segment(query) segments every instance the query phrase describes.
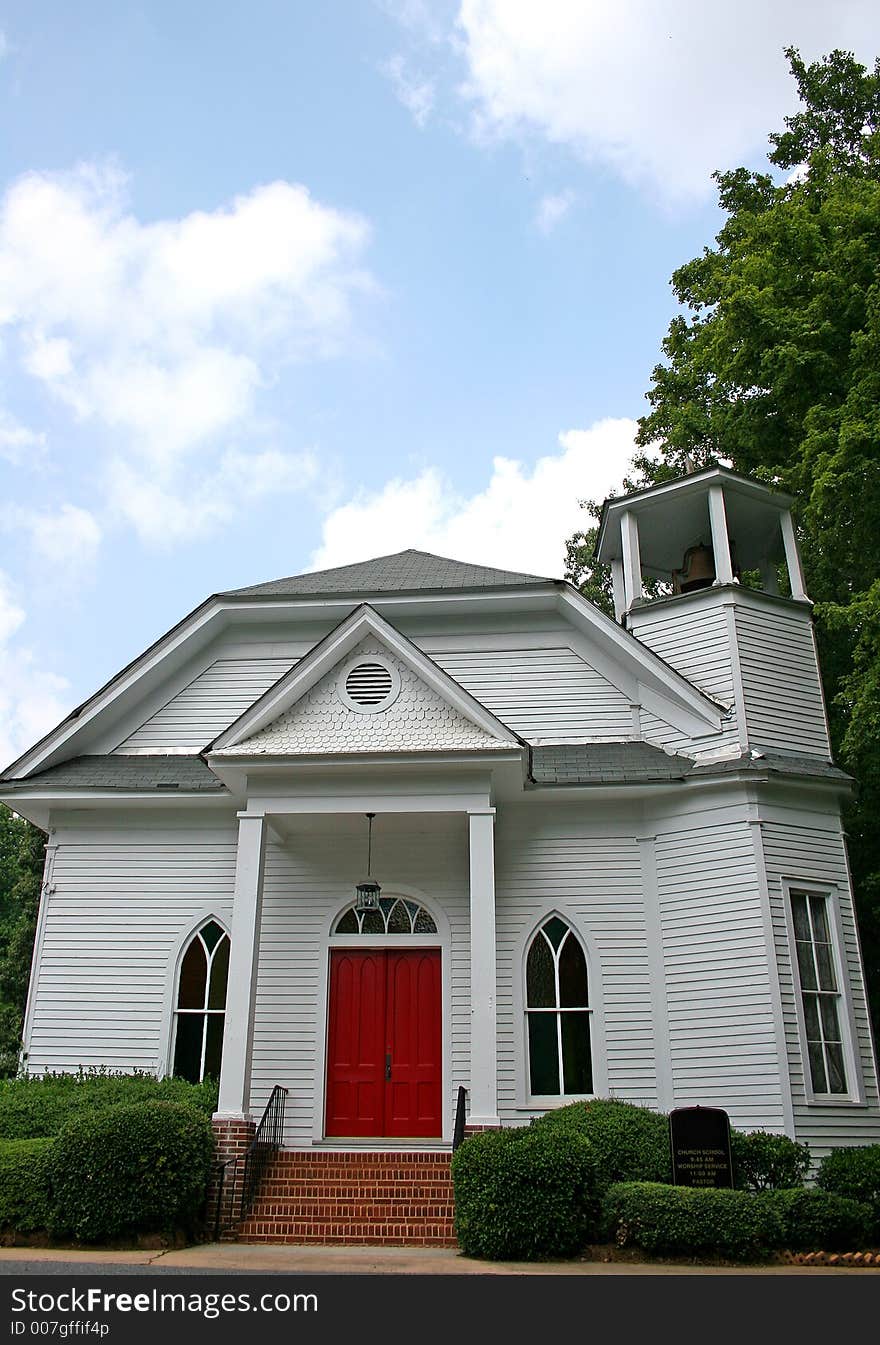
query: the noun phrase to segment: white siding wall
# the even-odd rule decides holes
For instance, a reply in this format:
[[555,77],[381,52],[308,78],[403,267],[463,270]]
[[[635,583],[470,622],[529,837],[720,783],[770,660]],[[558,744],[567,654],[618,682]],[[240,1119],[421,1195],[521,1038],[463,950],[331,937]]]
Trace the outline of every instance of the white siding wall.
[[472,652],[431,650],[431,657],[471,694],[513,730],[528,738],[574,735],[616,738],[633,736],[632,714],[628,697],[569,648],[513,649]]
[[800,752],[827,758],[830,752],[810,617],[805,611],[736,606],[735,617],[749,743],[786,752]]
[[619,826],[592,819],[583,807],[509,807],[500,812],[496,841],[499,1049],[499,1111],[503,1121],[522,1121],[535,1112],[524,1110],[520,1086],[524,1049],[524,1023],[516,1006],[515,983],[522,985],[524,940],[544,916],[556,910],[575,926],[590,950],[591,998],[598,1008],[600,989],[602,1012],[595,1015],[594,1055],[601,1053],[608,1089],[618,1098],[658,1105],[656,1051],[652,1014],[649,959],[638,842]]
[[203,912],[211,911],[228,920],[231,914],[237,832],[234,818],[213,826],[205,820],[176,825],[169,816],[162,820],[113,824],[81,821],[58,829],[52,881],[56,890],[46,899],[42,959],[35,988],[28,1065],[29,1071],[74,1070],[79,1066],[104,1065],[113,1069],[165,1070],[167,1048],[169,966],[180,939]]
[[656,856],[674,1105],[716,1105],[728,1111],[733,1125],[783,1130],[785,1121],[779,1071],[785,1064],[776,1040],[770,963],[764,933],[762,902],[752,840],[743,805],[693,814],[688,818],[666,821],[657,829]]
[[653,608],[649,605],[630,614],[630,627],[634,635],[701,690],[726,705],[734,703],[734,675],[732,666],[726,609],[721,606],[680,607],[674,603]]
[[[834,1146],[847,1145],[880,1142],[877,1081],[870,1038],[870,1028],[843,842],[833,818],[775,810],[775,820],[763,822],[762,831],[783,1007],[789,1072],[791,1077],[797,1139],[808,1142],[816,1158]],[[828,1102],[806,1103],[804,1067],[798,1031],[798,985],[787,929],[783,879],[825,885],[838,898],[844,942],[841,952],[848,972],[856,1034],[856,1053],[870,1115],[865,1107]]]
[[289,669],[295,661],[288,658],[249,658],[245,659],[218,659],[127,738],[115,749],[118,753],[181,751],[198,752],[217,736]]
[[[287,1087],[286,1143],[301,1147],[312,1144],[314,1120],[321,1105],[324,1083],[316,1067],[316,1043],[326,1024],[327,932],[331,917],[353,898],[354,884],[362,877],[365,857],[363,819],[338,819],[336,824],[317,825],[312,834],[269,843],[267,853],[254,1040],[252,1110],[259,1115],[275,1083]],[[401,819],[384,816],[374,829],[373,871],[387,891],[400,886],[421,891],[445,912],[450,926],[453,1006],[451,1011],[452,1077],[445,1080],[444,1119],[452,1118],[458,1084],[467,1085],[470,1024],[469,985],[468,845],[465,818],[448,816]]]

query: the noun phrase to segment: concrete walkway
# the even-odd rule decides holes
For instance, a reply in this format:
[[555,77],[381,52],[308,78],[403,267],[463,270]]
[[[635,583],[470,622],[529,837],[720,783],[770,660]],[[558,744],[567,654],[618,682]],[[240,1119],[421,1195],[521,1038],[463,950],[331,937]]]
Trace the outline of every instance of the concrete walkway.
[[469,1259],[454,1249],[391,1247],[338,1247],[222,1244],[203,1244],[175,1251],[0,1248],[0,1273],[20,1273],[25,1263],[35,1275],[50,1270],[50,1262],[59,1262],[81,1274],[99,1266],[105,1275],[114,1266],[144,1273],[156,1269],[201,1273],[228,1272],[292,1274],[445,1275],[548,1275],[585,1276],[680,1275],[762,1276],[872,1274],[868,1267],[772,1265],[733,1267],[698,1266],[653,1262],[562,1261],[549,1263],[485,1262]]

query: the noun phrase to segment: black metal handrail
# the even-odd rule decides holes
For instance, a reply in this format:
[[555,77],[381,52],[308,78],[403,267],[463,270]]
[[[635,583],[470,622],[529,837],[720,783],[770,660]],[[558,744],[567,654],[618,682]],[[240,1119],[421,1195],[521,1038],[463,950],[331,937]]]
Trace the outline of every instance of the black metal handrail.
[[240,1187],[233,1187],[228,1218],[223,1227],[224,1231],[242,1222],[250,1211],[271,1158],[280,1148],[283,1140],[285,1105],[288,1090],[276,1084],[272,1091],[253,1138],[245,1153],[228,1160],[220,1166],[217,1187],[214,1234],[216,1239],[220,1236],[224,1190],[228,1183],[227,1170],[244,1163]]
[[462,1085],[458,1088],[452,1147],[454,1153],[464,1140],[466,1115],[466,1090]]

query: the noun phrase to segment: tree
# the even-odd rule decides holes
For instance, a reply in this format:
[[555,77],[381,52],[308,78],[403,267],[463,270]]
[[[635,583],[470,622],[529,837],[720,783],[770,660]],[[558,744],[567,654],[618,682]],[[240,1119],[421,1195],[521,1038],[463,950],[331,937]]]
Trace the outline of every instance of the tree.
[[42,832],[0,804],[0,1076],[16,1073],[18,1062],[45,855],[45,837]]
[[808,66],[793,47],[787,54],[802,106],[770,140],[769,163],[783,175],[739,169],[714,174],[725,219],[714,245],[673,273],[672,288],[684,311],[674,318],[662,345],[665,361],[654,369],[648,396],[651,411],[639,421],[638,443],[645,451],[633,461],[639,487],[718,460],[793,493],[809,594],[813,598],[835,757],[859,779],[859,794],[846,811],[853,879],[876,1030],[880,1027],[880,840],[875,821],[880,805],[880,59],[871,71],[840,50]]

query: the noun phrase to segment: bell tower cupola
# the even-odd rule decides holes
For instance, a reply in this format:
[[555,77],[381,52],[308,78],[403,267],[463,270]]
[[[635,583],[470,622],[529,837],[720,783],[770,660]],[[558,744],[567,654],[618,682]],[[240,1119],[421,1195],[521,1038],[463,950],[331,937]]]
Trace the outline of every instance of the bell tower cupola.
[[791,512],[793,498],[723,467],[711,467],[604,503],[595,557],[611,567],[616,620],[701,689],[729,706],[736,719],[740,749],[765,749],[827,759],[830,751],[811,614]]

